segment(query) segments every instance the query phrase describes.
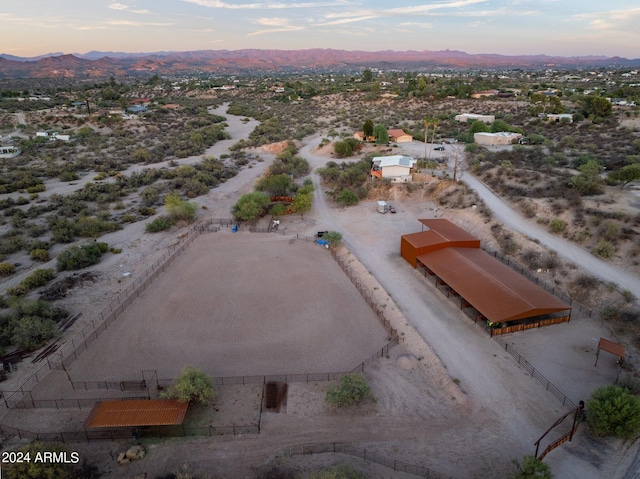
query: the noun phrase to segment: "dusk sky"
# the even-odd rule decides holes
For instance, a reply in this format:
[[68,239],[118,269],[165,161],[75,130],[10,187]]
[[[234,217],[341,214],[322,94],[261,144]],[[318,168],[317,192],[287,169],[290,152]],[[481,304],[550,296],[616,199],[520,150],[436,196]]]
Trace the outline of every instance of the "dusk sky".
[[469,53],[538,54],[569,56],[600,55],[640,58],[640,7],[637,0],[513,0],[509,1],[477,0],[386,1],[330,0],[117,0],[1,0],[0,5],[0,53],[29,57],[53,52],[82,53],[93,51],[144,52],[222,49],[233,50],[246,48],[277,49],[331,48],[349,50],[461,50]]

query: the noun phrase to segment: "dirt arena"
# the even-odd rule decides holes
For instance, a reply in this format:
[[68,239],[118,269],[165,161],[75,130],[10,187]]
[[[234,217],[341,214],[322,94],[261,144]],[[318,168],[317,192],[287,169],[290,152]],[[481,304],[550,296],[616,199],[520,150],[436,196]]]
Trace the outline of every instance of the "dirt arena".
[[69,372],[74,381],[140,379],[142,370],[157,370],[159,379],[174,378],[185,364],[195,366],[217,377],[226,376],[349,371],[387,343],[387,335],[373,312],[324,247],[300,241],[290,244],[288,237],[272,234],[232,233],[226,228],[219,232],[203,234],[154,282],[96,342],[71,365]]

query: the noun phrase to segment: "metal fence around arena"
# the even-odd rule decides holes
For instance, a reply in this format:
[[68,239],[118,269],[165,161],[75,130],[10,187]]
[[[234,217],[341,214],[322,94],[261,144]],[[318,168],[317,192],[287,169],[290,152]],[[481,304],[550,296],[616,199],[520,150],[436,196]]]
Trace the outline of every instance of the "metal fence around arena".
[[166,270],[181,253],[201,234],[208,231],[212,225],[229,226],[233,221],[229,219],[211,218],[194,225],[188,230],[180,235],[177,242],[170,246],[170,250],[158,259],[107,305],[100,312],[53,355],[46,358],[38,369],[20,386],[0,403],[0,415],[7,411],[10,403],[16,403],[21,400],[26,392],[32,390],[35,385],[43,379],[50,370],[64,370],[104,332],[146,288]]
[[353,456],[385,467],[397,472],[401,472],[429,479],[455,479],[454,477],[435,471],[427,467],[411,464],[384,456],[366,449],[353,446],[349,444],[335,443],[329,443],[327,444],[317,444],[294,446],[283,451],[282,456],[304,455],[315,454],[338,453]]
[[260,430],[259,424],[215,427],[211,426],[193,427],[180,425],[176,426],[137,427],[105,428],[90,430],[86,429],[74,431],[43,433],[35,432],[0,424],[0,435],[16,436],[21,439],[25,438],[30,440],[60,442],[62,443],[84,441],[88,442],[100,440],[138,439],[145,437],[159,438],[201,436],[246,435],[259,434]]

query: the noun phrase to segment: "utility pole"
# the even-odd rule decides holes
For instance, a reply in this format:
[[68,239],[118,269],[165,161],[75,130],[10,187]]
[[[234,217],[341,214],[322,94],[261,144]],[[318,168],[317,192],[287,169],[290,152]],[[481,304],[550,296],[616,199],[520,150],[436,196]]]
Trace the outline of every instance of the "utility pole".
[[424,157],[426,161],[428,159],[427,154],[427,149],[428,129],[429,121],[426,117],[424,121],[425,126],[424,145]]
[[454,163],[453,174],[453,181],[455,182],[457,179],[457,175],[458,157],[458,149],[456,146],[455,151]]

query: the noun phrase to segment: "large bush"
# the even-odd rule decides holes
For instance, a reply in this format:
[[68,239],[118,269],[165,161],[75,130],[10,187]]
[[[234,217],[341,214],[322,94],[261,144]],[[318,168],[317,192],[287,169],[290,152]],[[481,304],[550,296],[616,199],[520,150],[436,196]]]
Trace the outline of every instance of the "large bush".
[[108,243],[99,242],[80,246],[75,245],[70,247],[59,255],[57,259],[57,267],[58,271],[81,269],[90,266],[99,262],[103,254],[109,250]]
[[605,436],[613,436],[625,439],[635,439],[640,432],[640,399],[628,390],[614,385],[596,388],[586,406],[587,414],[587,420],[592,430],[596,435]]
[[337,407],[345,407],[358,404],[368,398],[374,399],[370,389],[363,376],[357,373],[352,373],[342,377],[339,384],[335,385],[331,385],[327,388],[326,395],[326,401]]
[[213,379],[208,375],[202,371],[192,366],[185,366],[182,370],[174,385],[169,388],[166,392],[162,394],[162,397],[168,399],[176,399],[183,402],[198,403],[206,403],[215,398],[216,394],[213,387]]

